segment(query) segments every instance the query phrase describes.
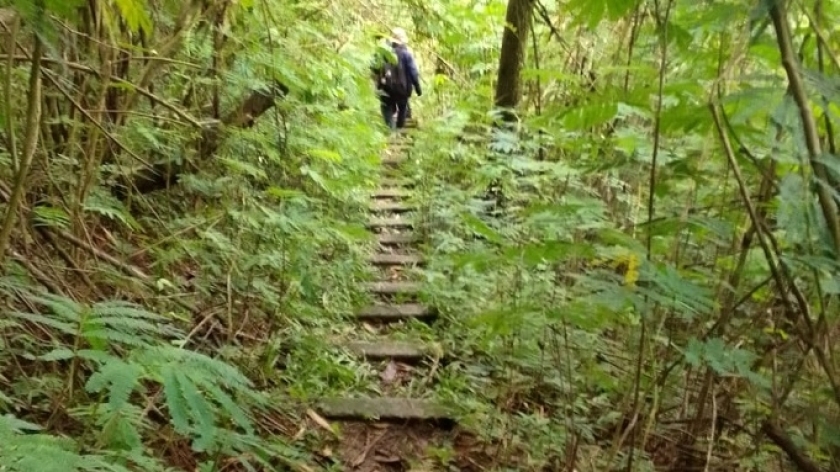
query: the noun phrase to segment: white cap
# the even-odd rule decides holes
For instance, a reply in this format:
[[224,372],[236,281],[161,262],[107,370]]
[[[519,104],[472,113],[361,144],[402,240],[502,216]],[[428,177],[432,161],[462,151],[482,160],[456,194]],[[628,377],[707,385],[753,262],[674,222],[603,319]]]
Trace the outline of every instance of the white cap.
[[402,28],[396,27],[391,30],[392,35],[394,40],[400,44],[405,45],[408,43],[408,39],[406,31]]

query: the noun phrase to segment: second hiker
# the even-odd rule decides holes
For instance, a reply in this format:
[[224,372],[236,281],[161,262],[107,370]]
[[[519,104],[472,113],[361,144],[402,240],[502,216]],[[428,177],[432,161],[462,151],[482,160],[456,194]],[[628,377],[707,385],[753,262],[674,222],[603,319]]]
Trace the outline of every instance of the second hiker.
[[377,82],[377,92],[379,92],[382,117],[389,128],[404,128],[408,112],[408,105],[412,92],[416,92],[417,96],[422,96],[418,70],[413,56],[407,47],[407,34],[402,28],[395,28],[391,31],[392,36],[388,41],[393,57],[387,57],[377,61],[373,68]]

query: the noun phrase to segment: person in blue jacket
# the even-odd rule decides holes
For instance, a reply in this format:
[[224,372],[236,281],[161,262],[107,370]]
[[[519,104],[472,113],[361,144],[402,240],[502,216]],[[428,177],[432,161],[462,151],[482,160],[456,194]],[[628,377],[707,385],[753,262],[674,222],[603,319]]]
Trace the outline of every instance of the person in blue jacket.
[[408,112],[409,102],[412,92],[416,92],[417,96],[422,96],[419,73],[413,56],[407,47],[407,33],[401,28],[394,28],[391,32],[392,36],[388,41],[394,55],[396,69],[389,69],[382,64],[376,65],[377,89],[380,95],[381,113],[386,124],[391,128],[399,129],[404,128]]

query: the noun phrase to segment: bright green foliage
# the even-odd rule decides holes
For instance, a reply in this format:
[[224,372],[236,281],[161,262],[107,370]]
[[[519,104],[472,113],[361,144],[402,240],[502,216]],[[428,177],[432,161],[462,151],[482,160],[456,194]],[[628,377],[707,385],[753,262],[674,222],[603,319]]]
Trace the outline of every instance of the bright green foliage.
[[41,428],[37,425],[19,420],[9,416],[0,417],[0,438],[3,442],[0,446],[0,458],[7,469],[15,472],[58,471],[126,471],[131,470],[124,467],[113,464],[105,457],[93,455],[80,455],[73,451],[71,442],[38,432]]
[[[307,461],[306,452],[269,428],[316,390],[298,391],[321,381],[324,371],[294,371],[294,365],[318,358],[327,345],[322,335],[307,339],[301,334],[330,327],[362,300],[355,283],[364,277],[365,207],[385,142],[368,70],[373,47],[370,24],[342,5],[290,4],[286,2],[193,2],[118,0],[111,2],[11,2],[23,25],[17,39],[25,47],[31,43],[31,26],[36,26],[46,44],[44,130],[36,160],[41,166],[24,184],[27,191],[20,240],[37,241],[37,247],[13,249],[27,254],[8,267],[1,294],[8,307],[0,352],[0,409],[4,415],[0,463],[12,470],[219,470],[234,461],[249,470],[275,470]],[[151,192],[132,188],[120,193],[116,184],[133,180],[150,162],[180,172],[177,178]],[[25,110],[29,62],[17,61],[11,69],[3,59],[3,76],[11,73],[12,110]],[[25,133],[23,115],[11,117],[20,150]],[[97,30],[80,13],[93,5],[102,22]],[[101,81],[105,61],[112,63],[110,83]],[[10,171],[3,174],[4,189],[16,183]],[[270,97],[279,82],[286,93]],[[3,160],[12,163],[4,138]],[[271,103],[260,106],[260,93]],[[41,434],[28,434],[38,424]]]
[[[27,297],[33,302],[39,303],[50,311],[45,315],[26,313],[14,314],[17,319],[34,324],[44,331],[77,338],[72,347],[58,347],[36,357],[43,362],[73,361],[74,368],[90,368],[91,373],[84,386],[85,391],[102,401],[77,410],[79,419],[93,415],[100,429],[94,435],[97,443],[106,445],[129,458],[142,457],[143,449],[142,437],[152,426],[146,419],[135,392],[144,394],[151,389],[162,389],[175,432],[195,437],[194,448],[198,451],[212,451],[235,446],[227,443],[225,423],[229,422],[244,434],[253,435],[254,429],[250,409],[266,405],[266,398],[253,390],[254,384],[236,368],[202,354],[167,344],[182,343],[185,336],[163,318],[122,302],[101,302],[87,309],[67,299],[47,295]],[[21,325],[9,324],[7,328],[12,329]],[[79,470],[87,470],[81,464]]]
[[[787,85],[767,10],[743,3],[690,4],[659,2],[569,2],[545,6],[554,30],[535,20],[536,45],[530,45],[523,75],[528,82],[519,131],[493,130],[482,117],[492,89],[477,87],[465,94],[464,83],[436,82],[436,94],[458,97],[457,105],[423,130],[415,153],[424,158],[416,167],[438,256],[425,276],[436,286],[433,299],[450,314],[449,347],[474,360],[449,366],[440,393],[457,400],[487,437],[523,445],[530,455],[521,469],[534,470],[568,454],[572,443],[579,445],[577,470],[605,470],[628,458],[609,451],[635,446],[633,470],[649,470],[672,458],[705,468],[707,449],[714,469],[728,456],[766,471],[770,455],[788,459],[761,430],[762,421],[772,417],[817,465],[837,468],[832,430],[822,418],[837,418],[837,400],[830,386],[835,366],[801,350],[811,338],[793,295],[793,313],[788,312],[756,236],[741,258],[741,241],[750,221],[708,105],[720,102],[728,135],[753,205],[768,213],[766,223],[780,252],[771,259],[785,264],[805,298],[819,337],[831,335],[836,301],[819,298],[835,292],[837,265],[824,219],[815,201],[813,181],[796,104],[783,96]],[[824,51],[825,72],[820,72],[813,29],[798,6],[790,5],[790,20],[805,66],[801,69],[826,150],[830,147],[822,111],[836,106],[836,95],[823,86],[837,70]],[[491,182],[499,183],[508,202],[501,215],[490,216],[478,202]],[[836,7],[822,2],[823,31],[830,39],[826,50],[837,51]],[[780,191],[762,203],[758,188],[765,172]],[[704,452],[692,458],[658,441],[661,436]],[[641,431],[624,430],[635,409],[638,388]],[[659,123],[655,183],[649,181],[657,119]],[[662,93],[658,91],[661,45],[667,44]],[[475,71],[479,61],[460,57],[459,71]],[[707,444],[711,414],[720,429],[711,445]],[[652,191],[655,205],[649,222],[648,196]],[[755,440],[768,446],[750,450]],[[820,433],[800,436],[802,428]],[[557,440],[542,446],[548,434]],[[832,169],[833,157],[821,158]],[[459,31],[473,32],[469,22]]]
[[[364,264],[365,208],[386,140],[369,76],[375,31],[386,32],[396,18],[408,30],[424,76],[424,97],[411,103],[421,122],[407,175],[414,177],[432,263],[421,274],[429,283],[428,301],[442,309],[447,328],[414,323],[401,336],[442,342],[455,359],[437,370],[434,384],[419,377],[395,389],[397,394],[449,399],[463,411],[462,423],[486,441],[504,445],[487,470],[561,470],[575,458],[575,470],[715,470],[737,462],[742,470],[772,470],[792,456],[771,433],[774,425],[815,468],[838,470],[840,388],[836,362],[837,249],[816,192],[823,185],[837,199],[838,64],[840,3],[824,1],[787,2],[793,49],[822,150],[809,157],[801,106],[790,95],[768,2],[571,1],[538,3],[522,75],[525,93],[515,129],[494,129],[491,109],[506,2],[288,2],[281,0],[227,2],[8,0],[22,19],[18,40],[27,52],[35,30],[45,43],[43,115],[33,173],[22,182],[11,172],[23,146],[30,65],[27,57],[0,60],[3,81],[0,195],[20,183],[26,192],[0,291],[7,315],[0,323],[0,464],[12,470],[222,470],[235,462],[248,470],[304,469],[311,437],[289,439],[275,427],[296,406],[322,395],[378,393],[379,373],[326,342],[350,335],[343,318],[366,300],[356,283],[371,277]],[[148,192],[138,176],[153,163],[179,175]],[[485,192],[492,183],[502,190],[505,208],[488,211]],[[815,163],[827,166],[828,180],[815,177]],[[458,452],[440,449],[433,454],[442,462]]]

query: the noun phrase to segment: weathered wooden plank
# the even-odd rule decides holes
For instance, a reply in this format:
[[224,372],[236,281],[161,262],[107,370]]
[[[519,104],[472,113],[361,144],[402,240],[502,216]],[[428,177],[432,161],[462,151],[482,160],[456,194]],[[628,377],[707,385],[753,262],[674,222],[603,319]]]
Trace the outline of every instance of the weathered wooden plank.
[[402,178],[382,177],[379,182],[381,187],[388,187],[409,188],[413,186],[414,182],[408,179]]
[[394,322],[413,318],[425,320],[437,317],[437,310],[422,304],[406,303],[408,304],[380,304],[367,306],[356,313],[356,318],[360,320],[386,322]]
[[392,359],[402,361],[411,361],[416,362],[421,360],[427,356],[434,354],[434,349],[430,346],[418,343],[405,341],[396,341],[385,340],[378,342],[350,342],[345,344],[346,348],[355,354],[371,360]]
[[396,166],[405,162],[406,162],[407,158],[405,155],[399,155],[397,156],[391,156],[385,157],[381,159],[381,164],[388,166]]
[[382,245],[390,246],[403,245],[417,242],[421,239],[413,233],[383,233],[377,235],[377,242]]
[[413,211],[417,208],[412,204],[401,202],[376,201],[370,204],[369,207],[370,211],[375,212],[380,212],[403,213]]
[[392,282],[390,281],[380,281],[378,282],[371,282],[364,284],[364,288],[371,293],[379,295],[414,295],[420,293],[423,284],[417,282],[401,281]]
[[410,196],[411,192],[405,189],[396,187],[384,187],[376,190],[372,193],[372,198],[398,198]]
[[409,219],[394,217],[375,217],[369,219],[367,226],[370,228],[381,228],[404,229],[413,227],[414,223]]
[[353,419],[357,420],[376,419],[384,421],[407,420],[425,420],[429,421],[442,420],[453,420],[453,414],[441,403],[428,400],[405,398],[326,398],[319,401],[316,408],[323,417],[333,419]]
[[369,260],[373,265],[380,266],[408,266],[421,265],[425,262],[423,257],[419,255],[407,254],[392,254],[378,253],[370,256]]

